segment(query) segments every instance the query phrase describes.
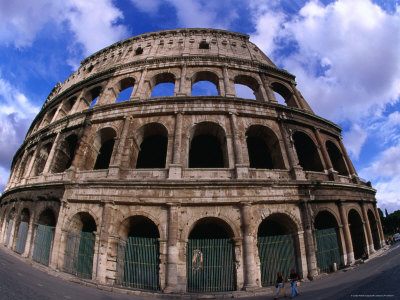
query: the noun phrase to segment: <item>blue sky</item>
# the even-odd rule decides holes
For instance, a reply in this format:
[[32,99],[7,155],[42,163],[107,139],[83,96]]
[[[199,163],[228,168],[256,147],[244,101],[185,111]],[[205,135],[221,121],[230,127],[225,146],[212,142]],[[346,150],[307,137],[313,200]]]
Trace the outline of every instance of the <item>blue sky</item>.
[[85,57],[117,41],[146,32],[183,27],[201,27],[225,29],[250,34],[250,40],[258,45],[277,65],[295,75],[299,90],[317,114],[342,126],[345,145],[360,176],[371,181],[377,190],[378,206],[391,212],[400,208],[400,0],[314,0],[310,1],[296,0],[213,0],[66,0],[62,1],[46,0],[0,0],[0,191],[3,190],[8,179],[12,157],[22,142],[29,126],[50,92],[57,82],[63,82],[80,64]]

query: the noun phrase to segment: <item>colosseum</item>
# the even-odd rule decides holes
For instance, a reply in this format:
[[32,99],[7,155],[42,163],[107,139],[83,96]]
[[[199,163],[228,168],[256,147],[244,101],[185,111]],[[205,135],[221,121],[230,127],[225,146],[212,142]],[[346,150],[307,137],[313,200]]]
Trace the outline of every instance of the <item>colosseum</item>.
[[[295,76],[276,66],[245,34],[215,29],[175,29],[143,34],[116,43],[93,54],[81,62],[80,68],[52,90],[32,124],[23,143],[14,156],[9,180],[0,200],[1,243],[27,259],[91,282],[107,286],[161,293],[203,293],[251,290],[274,285],[277,270],[286,275],[294,268],[304,280],[352,264],[365,253],[372,253],[382,247],[384,239],[373,187],[358,176],[344,147],[339,126],[315,114],[296,87]],[[211,95],[196,87],[204,83],[213,88]],[[247,90],[250,96],[239,96],[238,90]]]

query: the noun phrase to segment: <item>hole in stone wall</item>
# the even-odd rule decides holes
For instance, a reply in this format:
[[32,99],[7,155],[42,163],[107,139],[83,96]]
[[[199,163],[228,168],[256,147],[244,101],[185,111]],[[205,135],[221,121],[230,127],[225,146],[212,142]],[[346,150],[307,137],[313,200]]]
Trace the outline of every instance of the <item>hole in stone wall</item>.
[[268,148],[264,140],[258,137],[254,136],[248,136],[246,142],[247,140],[247,145],[248,149],[250,164],[250,168],[273,169],[273,165],[272,160],[269,149]]
[[201,41],[199,45],[199,49],[209,49],[210,47],[209,48],[209,43],[208,43],[205,41]]
[[193,85],[191,93],[191,96],[218,96],[218,91],[216,85],[209,81],[199,81]]
[[166,157],[167,149],[167,144],[168,142],[167,137],[157,134],[145,138],[140,146],[140,151],[138,155],[137,163],[136,168],[140,169],[141,168],[165,168]]
[[189,159],[189,168],[223,168],[224,166],[223,153],[219,139],[215,136],[208,134],[200,134],[202,135],[195,136],[192,141],[190,146]]
[[109,140],[104,142],[101,146],[95,164],[94,169],[107,169],[109,166],[110,161],[113,150],[115,140],[113,138]]
[[165,97],[174,96],[174,91],[175,85],[176,84],[167,82],[168,83],[161,83],[156,85],[153,89],[151,95],[152,99],[154,97]]
[[312,139],[308,137],[305,133],[300,132],[296,132],[293,136],[295,147],[300,164],[304,171],[316,171],[318,172],[323,171],[322,163],[317,150],[316,146],[312,140]]
[[241,98],[257,100],[253,90],[249,87],[245,85],[241,84],[235,84],[236,96],[236,97]]

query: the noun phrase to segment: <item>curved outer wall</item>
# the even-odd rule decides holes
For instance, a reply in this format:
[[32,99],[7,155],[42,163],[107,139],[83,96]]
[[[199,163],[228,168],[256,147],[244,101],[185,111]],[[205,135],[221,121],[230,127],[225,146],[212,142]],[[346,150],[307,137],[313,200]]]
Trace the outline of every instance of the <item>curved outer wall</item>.
[[[121,285],[118,278],[119,246],[121,239],[134,234],[137,223],[146,228],[144,236],[153,229],[158,242],[157,289],[167,292],[185,292],[190,290],[188,261],[196,258],[186,251],[196,228],[221,227],[232,244],[235,275],[232,291],[262,286],[259,238],[263,224],[278,224],[294,240],[295,266],[301,277],[313,277],[324,271],[318,267],[316,230],[335,225],[340,251],[340,265],[352,264],[361,251],[372,253],[382,245],[383,235],[375,200],[375,190],[359,179],[342,143],[341,128],[329,121],[315,115],[296,87],[294,76],[278,68],[243,34],[213,29],[178,29],[144,34],[119,42],[96,53],[84,60],[79,70],[53,89],[31,126],[24,142],[15,155],[9,180],[1,199],[1,230],[0,241],[23,256],[37,260],[35,250],[40,224],[53,228],[48,264],[50,268],[67,271],[68,242],[72,232],[86,231],[93,235],[91,274],[85,277],[102,284]],[[220,166],[201,161],[191,163],[194,141],[200,137],[206,138],[206,142],[219,148],[221,155]],[[215,85],[218,96],[191,96],[192,86],[199,81],[208,81]],[[173,96],[151,98],[152,89],[160,83],[174,84]],[[253,90],[256,100],[236,98],[235,84],[242,84]],[[257,160],[257,149],[264,146],[270,158],[265,164]],[[131,86],[134,90],[126,101],[116,102],[119,92]],[[146,155],[144,142],[155,136],[156,142]],[[154,155],[161,155],[164,164],[152,166]],[[277,104],[276,92],[285,99],[286,105]],[[333,224],[324,223],[326,219],[317,216],[330,216]],[[153,154],[155,145],[166,150]],[[150,158],[138,164],[140,155]],[[200,148],[200,152],[208,157],[207,148]],[[21,250],[21,241],[24,233],[26,242]],[[26,234],[22,228],[22,223],[27,223]],[[146,290],[143,286],[129,286]],[[255,143],[251,149],[251,137]]]

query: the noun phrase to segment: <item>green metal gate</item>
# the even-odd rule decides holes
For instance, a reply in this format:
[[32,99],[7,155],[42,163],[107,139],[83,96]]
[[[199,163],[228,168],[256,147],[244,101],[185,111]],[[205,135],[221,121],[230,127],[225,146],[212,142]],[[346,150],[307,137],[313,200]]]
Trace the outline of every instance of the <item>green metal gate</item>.
[[328,272],[332,271],[332,266],[335,262],[339,268],[340,264],[340,253],[339,249],[337,232],[335,228],[330,228],[328,229],[316,230],[316,235],[317,249],[316,253],[317,259],[317,263],[320,270],[324,272]]
[[64,261],[64,271],[70,273],[79,277],[83,278],[92,279],[93,260],[95,241],[95,235],[90,232],[68,232],[65,246]]
[[214,239],[189,239],[187,250],[187,292],[215,292],[232,291],[236,289],[236,271],[234,257],[234,249],[231,240],[227,238],[218,238]]
[[33,260],[44,265],[48,265],[49,263],[50,254],[51,250],[52,242],[54,234],[54,227],[42,225],[38,225],[36,232],[34,243],[33,255],[32,256]]
[[10,219],[8,225],[6,236],[6,240],[4,245],[7,246],[8,246],[10,238],[11,231],[13,223],[13,221],[14,220]]
[[19,226],[16,244],[16,247],[15,252],[21,254],[24,252],[25,248],[29,225],[27,222],[21,222]]
[[288,278],[291,269],[297,270],[295,247],[295,241],[291,235],[275,235],[273,236],[258,236],[258,249],[261,267],[261,278],[262,286],[268,286],[275,285],[277,272],[281,272],[284,277]]
[[117,269],[117,276],[116,283],[120,285],[132,288],[151,290],[160,290],[159,277],[159,245],[158,238],[136,237],[128,237],[127,239],[121,238],[118,246]]

